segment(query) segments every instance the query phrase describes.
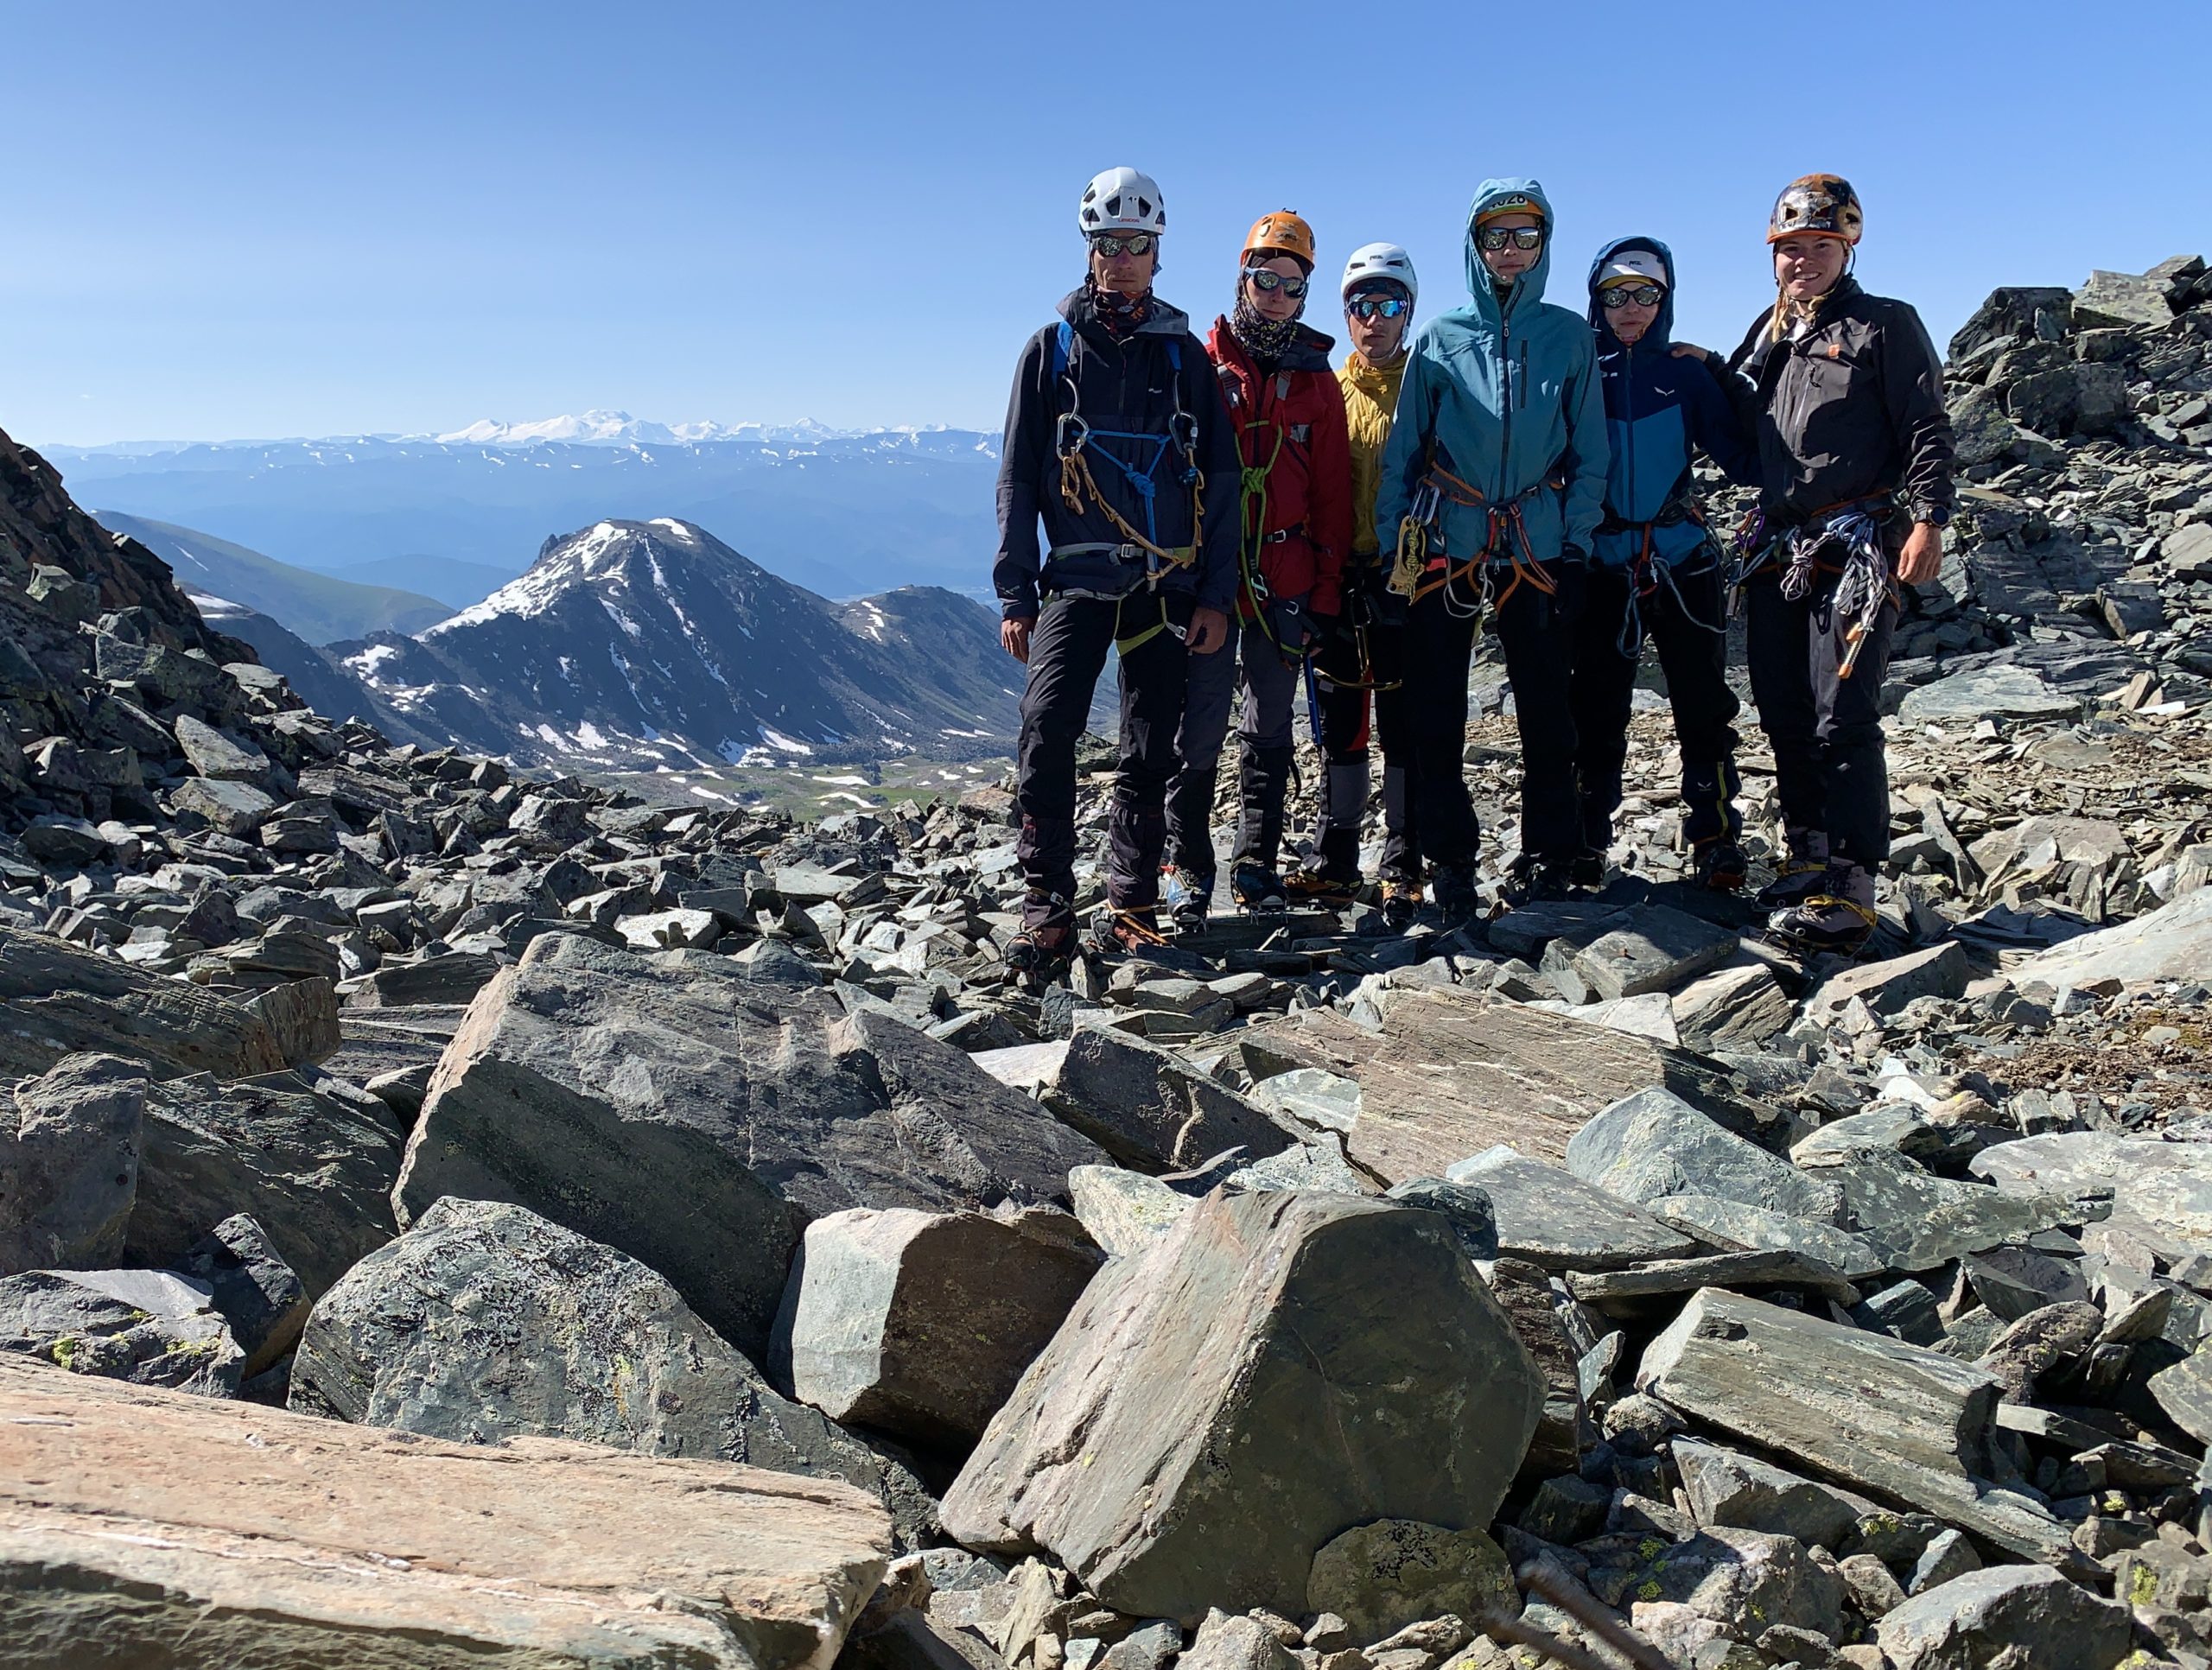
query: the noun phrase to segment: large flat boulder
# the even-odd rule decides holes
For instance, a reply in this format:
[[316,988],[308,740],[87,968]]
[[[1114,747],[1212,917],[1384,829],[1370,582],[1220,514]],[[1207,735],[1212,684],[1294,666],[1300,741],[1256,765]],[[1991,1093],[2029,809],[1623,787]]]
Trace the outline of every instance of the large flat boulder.
[[0,1634],[14,1662],[56,1667],[82,1662],[81,1648],[95,1637],[107,1662],[204,1667],[279,1663],[430,1670],[463,1661],[553,1670],[683,1665],[707,1670],[826,1670],[887,1564],[890,1526],[879,1504],[851,1487],[713,1461],[652,1459],[591,1445],[524,1438],[497,1447],[432,1440],[96,1380],[0,1357]]
[[1847,1327],[1715,1287],[1701,1290],[1645,1350],[1636,1385],[1682,1412],[1827,1475],[1918,1508],[2018,1554],[2081,1566],[2064,1526],[2028,1498],[1997,1489],[1985,1482],[1999,1382],[1976,1367],[1877,1332]]
[[2127,1606],[2094,1593],[2048,1566],[2009,1565],[1971,1572],[1917,1594],[1882,1617],[1874,1635],[1886,1663],[1900,1670],[1979,1670],[1979,1667],[2021,1666],[2040,1670],[2111,1670],[2128,1657],[2133,1632]]
[[1085,1025],[1076,1028],[1038,1089],[1039,1098],[1052,1111],[1123,1163],[1154,1172],[1192,1166],[1232,1147],[1243,1147],[1255,1159],[1274,1155],[1291,1146],[1297,1138],[1254,1102],[1160,1046],[1116,1031]]
[[1988,1179],[2006,1197],[2064,1200],[2109,1195],[2109,1224],[2142,1241],[2177,1262],[2196,1253],[2212,1253],[2212,1144],[2127,1136],[2111,1131],[2056,1133],[2020,1139],[1985,1147],[1970,1163],[1969,1170]]
[[123,1252],[125,1229],[136,1193],[147,1084],[144,1067],[113,1056],[82,1055],[65,1057],[42,1076],[17,1084],[12,1095],[0,1089],[0,1276],[38,1267],[82,1267],[113,1262]]
[[1647,1260],[1686,1257],[1697,1250],[1699,1243],[1631,1203],[1586,1182],[1563,1168],[1528,1158],[1503,1145],[1451,1167],[1449,1181],[1480,1187],[1491,1199],[1500,1252],[1554,1271],[1618,1269]]
[[543,935],[477,995],[434,1074],[393,1198],[404,1222],[443,1195],[515,1202],[659,1270],[717,1332],[750,1356],[764,1351],[800,1230],[811,1217],[858,1206],[932,1210],[1065,1200],[1067,1168],[1104,1159],[1101,1150],[946,1045],[873,1013],[848,1015],[832,993],[783,989],[747,981],[729,959],[692,950],[638,956],[575,934]]
[[1661,1087],[1637,1091],[1604,1109],[1575,1133],[1566,1152],[1567,1168],[1586,1183],[1638,1204],[1678,1195],[1707,1196],[1822,1222],[1834,1222],[1843,1203],[1836,1184],[1816,1179],[1716,1122],[1687,1102]]
[[857,1210],[818,1219],[808,1226],[779,1319],[771,1366],[785,1374],[798,1397],[834,1418],[927,1445],[964,1445],[976,1439],[1065,1318],[1103,1261],[1103,1254],[1076,1217],[1048,1209],[1030,1209],[1002,1217],[982,1213],[928,1214],[907,1209]]
[[2134,919],[2075,937],[2013,964],[2005,971],[2017,985],[2036,981],[2054,987],[2083,987],[2108,979],[2132,985],[2162,980],[2197,980],[2212,963],[2212,889],[2200,889]]
[[296,1412],[467,1442],[492,1442],[522,1435],[574,1438],[652,1455],[719,1457],[781,1472],[845,1480],[883,1499],[910,1538],[927,1530],[928,1507],[919,1483],[810,1409],[778,1395],[749,1362],[699,1319],[664,1279],[638,1262],[512,1204],[442,1198],[404,1235],[364,1260],[315,1305],[293,1365],[289,1406]]
[[1391,1184],[1446,1173],[1457,1162],[1504,1143],[1538,1160],[1560,1162],[1575,1133],[1601,1109],[1641,1089],[1662,1085],[1729,1127],[1748,1131],[1758,1123],[1758,1112],[1738,1094],[1729,1070],[1694,1052],[1633,1034],[1456,987],[1389,988],[1381,995],[1381,1032],[1369,1032],[1333,1011],[1314,1010],[1249,1027],[1238,1042],[1245,1060],[1261,1076],[1301,1067],[1319,1068],[1359,1082],[1360,1110],[1346,1138],[1349,1157]]
[[1128,1615],[1197,1619],[1211,1606],[1301,1614],[1313,1554],[1347,1527],[1378,1519],[1410,1519],[1452,1530],[1487,1526],[1523,1457],[1544,1396],[1541,1380],[1442,1215],[1338,1193],[1269,1193],[1205,1197],[1147,1250],[1109,1262],[995,1419],[943,1505],[945,1526],[963,1544],[1010,1553],[1047,1549],[1106,1603]]
[[277,1037],[265,1020],[238,1004],[194,984],[164,979],[47,935],[0,925],[0,1075],[41,1073],[66,1056],[80,1052],[108,1053],[142,1062],[159,1078],[203,1070],[228,1080],[280,1070],[287,1064]]
[[203,1074],[154,1084],[149,1093],[138,1185],[125,1239],[125,1254],[135,1262],[177,1268],[206,1235],[241,1211],[255,1219],[277,1255],[296,1273],[310,1298],[323,1292],[351,1266],[397,1234],[390,1198],[401,1159],[400,1144],[387,1124],[354,1102],[320,1090],[294,1072],[225,1085]]

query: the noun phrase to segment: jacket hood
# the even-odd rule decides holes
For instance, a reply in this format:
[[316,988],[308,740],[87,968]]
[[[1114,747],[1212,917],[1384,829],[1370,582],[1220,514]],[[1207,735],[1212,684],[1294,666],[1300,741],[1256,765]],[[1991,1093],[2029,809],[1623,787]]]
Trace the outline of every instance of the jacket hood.
[[[1189,316],[1154,293],[1151,316],[1133,333],[1182,335],[1191,333]],[[1080,330],[1088,327],[1105,335],[1085,287],[1079,287],[1063,298],[1057,309],[1060,316]]]
[[[1502,325],[1510,313],[1532,307],[1542,300],[1548,276],[1556,221],[1544,189],[1535,179],[1507,177],[1485,180],[1479,187],[1467,214],[1465,251],[1466,282],[1476,311],[1494,325]],[[1527,197],[1541,214],[1547,235],[1535,264],[1516,283],[1508,304],[1501,307],[1486,267],[1483,264],[1475,238],[1478,218],[1502,200],[1514,195]]]
[[1605,312],[1598,301],[1599,279],[1606,264],[1618,253],[1630,250],[1646,251],[1656,256],[1664,274],[1664,295],[1656,318],[1639,344],[1657,347],[1670,343],[1675,295],[1675,268],[1669,248],[1659,239],[1645,236],[1633,236],[1616,239],[1602,247],[1592,263],[1589,274],[1587,315],[1599,337],[1601,352],[1609,352],[1623,346],[1613,333]]

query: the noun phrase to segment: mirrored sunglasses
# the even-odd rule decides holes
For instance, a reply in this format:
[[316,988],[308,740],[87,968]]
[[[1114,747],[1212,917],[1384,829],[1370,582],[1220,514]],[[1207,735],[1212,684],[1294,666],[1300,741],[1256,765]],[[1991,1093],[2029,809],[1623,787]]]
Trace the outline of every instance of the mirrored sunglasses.
[[1541,245],[1545,234],[1542,226],[1512,228],[1487,226],[1478,229],[1477,235],[1479,249],[1488,252],[1495,252],[1504,249],[1509,242],[1522,251],[1535,251]]
[[1637,285],[1617,285],[1604,290],[1600,297],[1603,306],[1608,310],[1616,310],[1631,302],[1641,307],[1656,307],[1663,298],[1664,292],[1659,286],[1646,283]]
[[1411,303],[1400,297],[1360,296],[1349,302],[1347,311],[1363,321],[1370,321],[1378,316],[1387,319],[1395,319],[1410,309]]
[[1151,251],[1156,241],[1155,234],[1138,233],[1128,235],[1096,235],[1091,239],[1091,247],[1096,252],[1110,258],[1127,253],[1141,257]]
[[1301,298],[1306,294],[1309,280],[1301,276],[1285,276],[1266,268],[1247,268],[1243,270],[1243,276],[1250,280],[1256,289],[1264,293],[1281,289],[1291,299]]

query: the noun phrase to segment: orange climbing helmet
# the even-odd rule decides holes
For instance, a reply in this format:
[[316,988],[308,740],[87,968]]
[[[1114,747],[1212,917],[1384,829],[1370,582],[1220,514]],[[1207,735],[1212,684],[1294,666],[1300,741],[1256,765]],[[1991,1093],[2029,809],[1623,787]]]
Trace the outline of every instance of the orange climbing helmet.
[[1245,240],[1243,255],[1248,257],[1255,253],[1286,254],[1300,262],[1310,274],[1316,263],[1314,238],[1309,224],[1294,212],[1285,209],[1265,214],[1254,223]]

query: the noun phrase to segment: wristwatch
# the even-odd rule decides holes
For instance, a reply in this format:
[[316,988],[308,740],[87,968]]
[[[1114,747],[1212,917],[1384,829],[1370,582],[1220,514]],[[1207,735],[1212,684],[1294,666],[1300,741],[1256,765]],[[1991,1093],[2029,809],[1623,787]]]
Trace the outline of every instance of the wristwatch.
[[1940,529],[1947,527],[1952,518],[1953,511],[1950,506],[1920,505],[1913,508],[1913,518],[1915,521],[1931,524]]

